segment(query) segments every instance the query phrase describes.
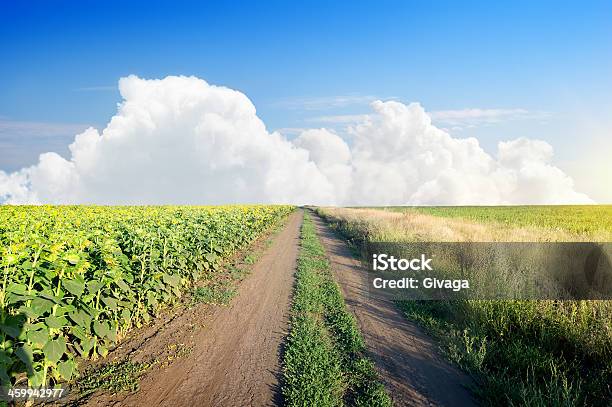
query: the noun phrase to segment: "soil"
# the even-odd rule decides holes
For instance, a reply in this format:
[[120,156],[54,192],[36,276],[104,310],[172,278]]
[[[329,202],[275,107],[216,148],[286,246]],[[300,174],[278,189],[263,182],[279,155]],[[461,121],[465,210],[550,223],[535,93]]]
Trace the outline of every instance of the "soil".
[[438,346],[417,326],[406,318],[391,300],[368,294],[368,285],[367,272],[353,255],[348,245],[330,229],[322,219],[314,215],[317,232],[326,250],[336,279],[341,287],[348,308],[356,318],[366,344],[368,355],[373,361],[384,385],[392,398],[395,406],[470,406],[478,404],[468,389],[474,385],[471,378],[453,366],[440,355]]
[[284,227],[252,268],[252,272],[238,286],[236,295],[227,306],[200,305],[179,310],[170,310],[169,315],[149,327],[139,330],[136,337],[124,341],[121,347],[109,355],[108,360],[128,358],[132,362],[161,361],[143,375],[138,392],[113,394],[101,391],[86,400],[75,400],[79,405],[96,406],[255,406],[282,405],[282,396],[280,391],[283,342],[288,332],[289,307],[299,246],[299,234],[303,213],[299,210],[290,215]]
[[[139,390],[133,393],[115,393],[99,391],[87,398],[66,400],[67,404],[94,406],[270,406],[283,404],[281,391],[283,342],[288,332],[290,301],[299,246],[299,235],[303,212],[299,210],[292,214],[267,249],[263,240],[251,250],[264,253],[251,267],[251,272],[238,286],[236,295],[227,306],[213,306],[206,304],[191,306],[183,304],[168,310],[151,324],[134,332],[132,337],[127,338],[100,363],[128,359],[133,362],[158,362],[141,377]],[[368,352],[396,406],[468,406],[477,404],[468,389],[473,384],[468,376],[459,371],[440,356],[436,344],[414,324],[407,320],[391,301],[370,296],[367,291],[366,272],[352,254],[345,241],[334,234],[322,220],[314,216],[317,231],[326,250],[350,311],[355,315],[365,340]]]

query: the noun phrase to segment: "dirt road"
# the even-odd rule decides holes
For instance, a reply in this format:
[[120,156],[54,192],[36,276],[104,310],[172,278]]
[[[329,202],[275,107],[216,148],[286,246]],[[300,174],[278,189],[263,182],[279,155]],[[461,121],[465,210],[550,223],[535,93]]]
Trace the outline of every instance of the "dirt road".
[[335,276],[340,285],[349,309],[356,317],[367,346],[368,353],[374,362],[384,384],[392,398],[395,406],[471,406],[476,404],[467,388],[471,383],[469,378],[446,361],[438,354],[437,347],[418,327],[406,319],[391,301],[368,295],[367,288],[368,281],[360,262],[354,259],[346,243],[334,234],[324,221],[313,215],[319,236],[326,249]]
[[140,390],[114,405],[131,406],[257,406],[278,405],[281,401],[279,379],[281,372],[281,347],[288,328],[289,305],[299,245],[299,232],[302,219],[302,210],[291,214],[285,227],[257,263],[251,275],[241,283],[238,294],[228,307],[217,308],[205,322],[205,326],[193,340],[194,348],[189,356],[179,359],[168,367],[148,373],[141,383]]

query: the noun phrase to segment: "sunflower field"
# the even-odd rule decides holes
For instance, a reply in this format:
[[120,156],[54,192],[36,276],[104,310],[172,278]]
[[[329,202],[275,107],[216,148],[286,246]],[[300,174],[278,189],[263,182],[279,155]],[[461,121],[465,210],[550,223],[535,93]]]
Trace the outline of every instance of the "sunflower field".
[[77,374],[77,358],[94,359],[105,355],[131,328],[141,326],[157,314],[161,308],[176,301],[200,279],[211,278],[224,260],[256,238],[295,208],[288,206],[270,206],[255,205],[210,207],[178,206],[144,206],[122,207],[87,206],[0,206],[0,279],[0,383],[4,386],[27,380],[29,385],[36,386],[69,380]]

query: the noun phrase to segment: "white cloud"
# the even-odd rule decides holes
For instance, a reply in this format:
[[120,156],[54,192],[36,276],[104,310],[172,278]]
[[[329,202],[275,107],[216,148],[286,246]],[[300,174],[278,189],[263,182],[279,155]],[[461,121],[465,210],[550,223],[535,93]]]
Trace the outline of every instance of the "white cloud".
[[273,105],[290,109],[309,110],[321,110],[339,108],[355,105],[366,105],[378,99],[378,97],[371,95],[338,95],[336,96],[310,97],[311,98],[285,98],[274,103]]
[[319,170],[324,174],[334,187],[335,196],[336,202],[347,202],[351,200],[352,178],[351,155],[350,148],[343,139],[333,132],[326,129],[312,129],[303,132],[300,136],[293,141],[295,145],[308,151],[310,160],[314,162]]
[[67,146],[74,137],[74,135],[83,131],[89,126],[85,124],[39,122],[21,121],[11,120],[7,118],[0,118],[0,168],[14,170],[22,167],[24,162],[31,163],[36,161],[40,153],[48,151],[55,151],[61,154],[67,154]]
[[19,121],[10,120],[5,118],[0,118],[0,139],[10,138],[15,139],[25,137],[52,137],[65,134],[73,134],[82,131],[88,127],[88,125],[82,124],[60,123],[39,122]]
[[540,111],[536,112],[529,111],[521,108],[507,109],[493,109],[469,108],[468,109],[452,110],[445,110],[433,111],[428,113],[434,123],[444,126],[450,127],[454,130],[461,130],[465,128],[471,128],[482,125],[487,125],[516,120],[542,120],[549,117],[550,113]]
[[450,120],[457,119],[455,120],[474,119],[497,119],[501,117],[509,117],[524,116],[530,113],[525,109],[488,109],[470,108],[472,109],[450,110],[434,111],[429,114],[433,119],[446,120]]
[[117,113],[102,132],[91,128],[76,136],[70,147],[71,157],[67,160],[54,153],[42,154],[37,165],[9,174],[0,171],[0,198],[10,203],[84,203],[123,204],[168,203],[213,204],[242,202],[335,204],[342,205],[565,203],[590,202],[588,197],[575,191],[570,178],[551,164],[552,147],[543,141],[521,139],[500,143],[497,158],[487,154],[475,138],[459,139],[432,125],[430,117],[419,104],[405,105],[395,101],[371,103],[374,112],[350,128],[354,143],[350,146],[334,132],[324,129],[306,130],[291,142],[277,132],[270,133],[256,114],[255,107],[244,94],[227,88],[214,86],[194,77],[168,77],[162,80],[145,80],[131,76],[120,80],[119,87],[124,100]]
[[[469,128],[474,128],[481,125],[486,125],[514,120],[537,119],[545,119],[550,115],[545,112],[531,112],[525,109],[491,109],[469,108],[470,109],[432,111],[428,113],[433,122],[451,130],[456,131],[460,131]],[[307,122],[335,125],[338,124],[355,124],[367,120],[370,116],[367,114],[339,114],[337,115],[327,115],[317,116],[306,119]]]
[[298,135],[307,130],[308,130],[308,128],[296,127],[286,127],[284,128],[279,128],[275,130],[275,131],[280,133],[284,135]]
[[309,159],[307,151],[297,148],[277,133],[268,133],[263,123],[256,115],[254,106],[244,94],[224,87],[216,87],[194,77],[168,77],[162,80],[145,80],[131,76],[120,80],[119,87],[124,100],[116,114],[101,133],[92,128],[78,135],[70,146],[71,157],[68,161],[53,153],[41,155],[39,164],[10,175],[1,174],[0,194],[10,202],[89,203],[191,203],[256,202],[334,202],[333,186]]
[[366,114],[359,115],[333,115],[321,116],[313,117],[306,120],[309,122],[319,123],[338,124],[353,124],[367,120],[369,116]]
[[375,113],[370,121],[355,126],[352,130],[355,142],[352,150],[354,171],[355,187],[353,198],[359,204],[399,205],[404,204],[502,204],[535,203],[569,203],[592,202],[587,196],[574,190],[571,179],[560,170],[549,163],[552,156],[552,147],[544,141],[521,139],[499,144],[497,158],[486,153],[475,138],[454,138],[444,131],[432,125],[430,117],[418,103],[407,105],[396,102],[377,102],[372,105]]

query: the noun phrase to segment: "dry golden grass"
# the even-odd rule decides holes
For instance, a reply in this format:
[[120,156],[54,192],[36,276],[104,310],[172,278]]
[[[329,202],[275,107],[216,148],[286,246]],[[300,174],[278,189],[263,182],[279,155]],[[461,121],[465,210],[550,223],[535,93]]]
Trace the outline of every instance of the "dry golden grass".
[[[532,405],[537,406],[610,405],[612,375],[612,301],[590,300],[574,301],[540,300],[489,301],[483,300],[453,301],[405,301],[398,303],[408,317],[420,323],[439,339],[442,347],[451,359],[475,375],[481,385],[479,392],[485,405]],[[505,223],[472,221],[459,218],[448,218],[420,213],[415,210],[395,211],[380,209],[319,208],[318,212],[339,226],[339,230],[349,238],[367,242],[576,242],[584,241],[605,242],[612,241],[612,231],[606,229],[586,233],[574,233],[563,229],[563,225],[553,228],[536,226],[522,227]],[[518,281],[523,277],[510,275],[506,282]]]
[[358,225],[359,229],[367,231],[369,241],[426,241],[449,242],[460,241],[483,242],[553,242],[612,241],[612,233],[604,231],[588,234],[577,234],[562,230],[537,227],[515,227],[500,223],[481,223],[455,218],[445,218],[414,212],[398,212],[381,209],[365,209],[325,207],[319,209],[320,213],[352,225]]

